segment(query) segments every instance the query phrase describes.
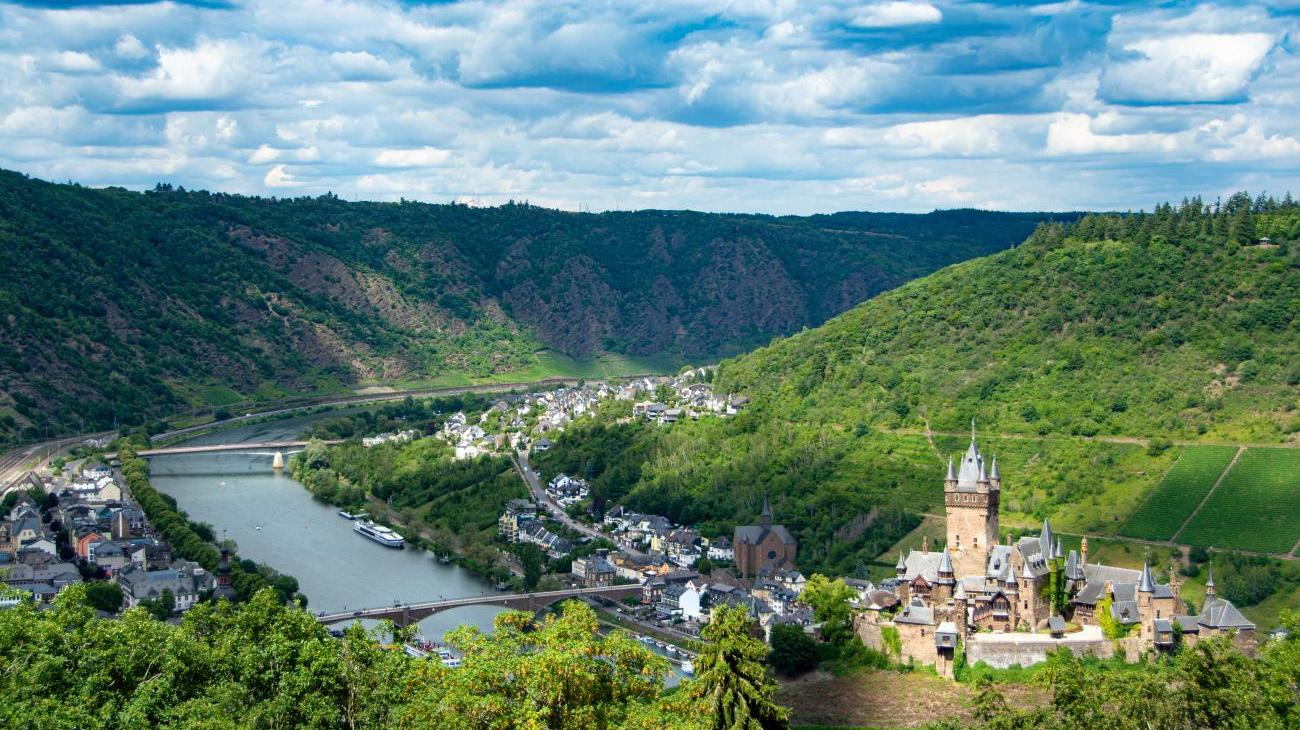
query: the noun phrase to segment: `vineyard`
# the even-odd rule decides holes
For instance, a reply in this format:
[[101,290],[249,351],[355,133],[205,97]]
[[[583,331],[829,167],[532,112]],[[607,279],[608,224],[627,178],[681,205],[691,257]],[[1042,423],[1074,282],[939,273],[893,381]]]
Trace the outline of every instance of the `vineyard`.
[[1237,461],[1209,500],[1179,537],[1179,542],[1208,547],[1233,548],[1274,553],[1289,553],[1300,536],[1300,449],[1249,448]]
[[1230,463],[1238,449],[1227,446],[1188,446],[1183,448],[1177,461],[1147,499],[1119,530],[1121,535],[1153,540],[1169,540],[1202,501]]

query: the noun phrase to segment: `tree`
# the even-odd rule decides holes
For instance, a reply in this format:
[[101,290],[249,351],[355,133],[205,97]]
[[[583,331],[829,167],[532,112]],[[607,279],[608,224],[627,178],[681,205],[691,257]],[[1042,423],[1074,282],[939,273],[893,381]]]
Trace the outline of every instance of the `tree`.
[[754,625],[746,609],[735,606],[723,606],[714,610],[710,622],[700,633],[705,641],[695,661],[697,678],[690,690],[691,696],[704,702],[714,730],[784,730],[789,727],[789,712],[775,703],[776,684],[767,673],[762,663],[768,652],[764,643],[751,635]]
[[102,581],[86,583],[86,604],[100,611],[115,613],[121,608],[123,596],[122,590],[118,584]]
[[780,624],[772,627],[770,638],[771,647],[768,657],[768,663],[778,672],[787,676],[794,676],[815,668],[818,663],[818,654],[816,641],[804,631],[802,627],[788,624]]
[[808,580],[800,597],[800,601],[812,607],[817,621],[822,623],[822,634],[828,642],[839,645],[848,639],[852,632],[852,614],[851,601],[857,593],[841,579],[831,579],[821,574],[813,574]]
[[519,557],[524,574],[523,582],[525,590],[532,591],[536,588],[541,577],[544,557],[539,547],[529,543],[523,543],[516,546],[516,552]]

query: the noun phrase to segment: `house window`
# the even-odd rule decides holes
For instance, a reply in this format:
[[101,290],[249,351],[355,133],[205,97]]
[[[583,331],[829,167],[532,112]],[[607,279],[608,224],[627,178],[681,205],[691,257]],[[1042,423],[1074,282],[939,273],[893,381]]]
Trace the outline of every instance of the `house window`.
[[955,543],[957,548],[960,549],[960,535],[955,535]]
[[1028,608],[1028,602],[1027,600],[1023,602],[1023,606],[1026,611]]
[[974,537],[976,538],[973,538],[973,546],[978,549],[978,537]]

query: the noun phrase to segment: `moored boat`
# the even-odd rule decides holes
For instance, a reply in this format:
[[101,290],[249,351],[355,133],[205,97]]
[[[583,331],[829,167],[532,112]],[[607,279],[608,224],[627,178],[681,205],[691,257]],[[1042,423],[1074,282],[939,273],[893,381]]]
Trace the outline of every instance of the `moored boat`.
[[380,544],[391,548],[400,549],[404,547],[404,538],[389,528],[379,525],[368,519],[359,519],[354,524],[354,531]]

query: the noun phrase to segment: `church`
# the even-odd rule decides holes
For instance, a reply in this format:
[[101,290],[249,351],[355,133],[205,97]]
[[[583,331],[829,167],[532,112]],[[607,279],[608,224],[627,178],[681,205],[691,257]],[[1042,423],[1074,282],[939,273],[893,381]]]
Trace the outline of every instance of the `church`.
[[[1211,566],[1205,608],[1196,616],[1187,613],[1175,570],[1169,584],[1156,583],[1149,564],[1137,571],[1089,562],[1086,537],[1078,550],[1065,551],[1047,519],[1038,534],[1000,542],[999,519],[1001,477],[996,458],[986,465],[972,425],[971,443],[958,464],[950,460],[944,482],[946,546],[934,552],[927,545],[897,557],[895,591],[900,609],[894,616],[865,612],[859,619],[859,633],[870,646],[878,643],[884,626],[898,633],[903,656],[934,664],[946,674],[957,647],[977,638],[979,652],[1016,657],[1014,663],[1031,663],[1024,659],[1043,656],[1058,643],[1078,652],[1109,656],[1117,645],[1133,660],[1143,653],[1173,649],[1177,641],[1188,643],[1216,634],[1230,634],[1248,650],[1252,649],[1254,626],[1228,601],[1216,596]],[[1009,653],[1003,645],[1016,645]]]

